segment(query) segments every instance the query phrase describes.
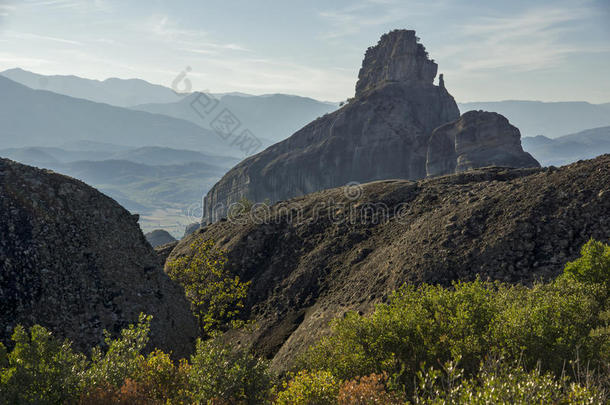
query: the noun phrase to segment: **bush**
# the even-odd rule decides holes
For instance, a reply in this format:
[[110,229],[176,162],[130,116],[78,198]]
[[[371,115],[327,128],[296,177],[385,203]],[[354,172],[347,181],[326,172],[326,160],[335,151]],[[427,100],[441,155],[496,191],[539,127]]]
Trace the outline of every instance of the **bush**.
[[138,324],[129,326],[121,331],[121,336],[115,340],[111,339],[110,335],[105,331],[106,336],[105,341],[108,348],[104,354],[99,346],[92,349],[91,364],[87,372],[88,386],[104,386],[108,385],[117,389],[121,387],[125,379],[134,375],[141,363],[141,357],[140,353],[144,348],[148,342],[148,336],[150,329],[151,316],[140,314]]
[[495,359],[482,365],[477,375],[467,379],[461,379],[463,370],[457,369],[454,362],[447,362],[442,370],[431,368],[418,373],[418,385],[413,400],[414,404],[479,404],[483,405],[492,404],[518,404],[522,405],[537,404],[567,404],[571,403],[588,404],[606,403],[607,394],[594,387],[569,382],[565,377],[559,379],[550,373],[544,373],[538,368],[528,372],[520,365]]
[[378,305],[374,313],[366,317],[352,312],[333,323],[331,335],[309,349],[297,364],[302,369],[330,371],[336,377],[344,380],[374,373],[388,373],[391,385],[402,386],[408,392],[412,392],[414,377],[422,364],[438,365],[459,357],[459,366],[468,378],[478,372],[479,364],[490,354],[504,355],[509,361],[521,359],[524,366],[532,369],[540,360],[543,371],[551,371],[559,376],[567,363],[578,358],[595,368],[603,366],[609,355],[610,343],[608,288],[605,283],[607,246],[602,249],[597,243],[590,242],[583,249],[583,257],[567,266],[566,275],[549,284],[536,284],[531,287],[477,281],[453,283],[452,288],[424,285],[419,287],[405,286],[393,295],[387,304]]
[[236,350],[220,342],[219,337],[206,341],[198,340],[195,353],[191,358],[191,365],[189,375],[189,381],[193,394],[194,399],[203,403],[210,401],[234,403],[258,404],[263,403],[269,398],[272,383],[272,379],[267,367],[267,363],[244,351]]
[[567,263],[564,270],[565,276],[584,283],[600,283],[610,287],[610,246],[591,239],[581,249],[581,257],[574,261]]
[[7,404],[35,403],[40,404],[54,404],[74,401],[79,395],[82,385],[83,376],[87,365],[86,357],[82,354],[74,353],[68,340],[62,342],[53,336],[51,332],[38,324],[29,329],[29,333],[21,326],[16,327],[12,336],[12,340],[15,344],[13,350],[7,355],[5,347],[0,345],[0,403]]
[[397,393],[389,393],[386,389],[387,374],[372,374],[369,376],[361,377],[353,380],[347,381],[341,386],[338,395],[338,405],[366,405],[383,404],[387,405],[404,404],[405,400],[403,396]]
[[320,371],[310,372],[302,370],[283,386],[284,390],[278,393],[275,405],[331,405],[336,404],[341,382],[329,372],[325,371]]
[[243,300],[246,296],[249,283],[241,282],[239,276],[232,276],[225,268],[226,259],[225,252],[216,249],[212,240],[204,240],[201,235],[189,246],[194,255],[178,258],[168,263],[168,275],[183,286],[187,297],[190,301],[193,312],[199,321],[200,330],[206,337],[216,330],[225,330],[228,325],[233,325],[243,305]]

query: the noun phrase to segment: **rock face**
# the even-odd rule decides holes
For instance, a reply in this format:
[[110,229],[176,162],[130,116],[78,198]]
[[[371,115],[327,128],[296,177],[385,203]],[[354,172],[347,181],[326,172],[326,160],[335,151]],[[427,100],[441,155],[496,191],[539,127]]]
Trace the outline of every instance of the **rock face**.
[[362,96],[366,92],[388,82],[399,82],[413,86],[424,85],[432,85],[437,73],[438,65],[433,61],[428,59],[428,54],[423,45],[419,43],[414,31],[396,30],[382,36],[378,45],[367,49],[356,86],[356,97]]
[[506,118],[497,113],[480,111],[469,111],[461,116],[458,120],[444,125],[434,130],[429,142],[426,167],[428,177],[461,172],[477,168],[489,166],[501,166],[517,168],[528,167],[540,167],[539,163],[528,153],[523,151],[521,144],[519,130],[510,124]]
[[267,199],[273,202],[329,188],[340,186],[352,181],[361,182],[390,178],[419,179],[426,177],[426,158],[428,141],[432,130],[459,117],[459,111],[454,100],[444,87],[436,87],[433,82],[438,66],[429,59],[423,45],[418,43],[414,31],[396,30],[382,36],[377,45],[367,50],[357,84],[355,98],[341,109],[315,120],[288,138],[243,161],[226,174],[210,191],[205,198],[204,221],[213,222],[226,215],[229,206],[245,197],[253,202],[262,202]]
[[84,351],[103,342],[103,328],[115,335],[130,323],[137,321],[140,311],[153,316],[150,346],[173,351],[176,356],[186,356],[190,352],[197,333],[197,327],[182,290],[170,280],[159,265],[157,256],[145,239],[137,223],[137,219],[113,200],[81,182],[65,176],[23,165],[0,158],[0,326],[0,341],[7,343],[16,324],[27,326],[37,323],[49,328],[59,336],[73,340],[76,348]]
[[170,243],[177,240],[172,236],[168,232],[164,230],[158,229],[159,230],[154,230],[144,235],[146,239],[153,248]]
[[258,327],[252,335],[235,337],[240,342],[273,359],[272,364],[278,370],[287,369],[294,357],[327,332],[330,320],[350,310],[367,312],[405,282],[416,284],[424,282],[447,284],[456,279],[488,278],[510,282],[530,282],[540,277],[547,279],[560,274],[565,263],[576,258],[582,245],[591,237],[610,243],[610,154],[560,168],[525,169],[487,168],[417,181],[397,180],[378,181],[364,184],[359,192],[343,188],[326,190],[278,204],[257,214],[214,223],[182,240],[171,253],[170,258],[191,254],[189,246],[195,237],[213,238],[227,252],[229,268],[243,279],[252,281],[246,302],[248,315],[257,320]]

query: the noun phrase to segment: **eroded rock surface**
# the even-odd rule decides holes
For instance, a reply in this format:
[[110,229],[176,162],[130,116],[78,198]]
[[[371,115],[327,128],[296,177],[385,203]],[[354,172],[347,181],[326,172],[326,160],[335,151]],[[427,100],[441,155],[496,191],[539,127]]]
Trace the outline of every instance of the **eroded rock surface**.
[[130,323],[136,322],[140,312],[153,315],[150,346],[173,351],[175,356],[185,356],[190,353],[197,333],[197,327],[181,288],[173,283],[163,271],[153,250],[146,241],[137,223],[137,216],[132,215],[113,200],[86,184],[66,176],[20,164],[0,158],[0,326],[0,341],[8,343],[15,325],[40,324],[51,329],[56,335],[73,340],[76,348],[85,351],[103,342],[103,328],[115,335]]
[[453,98],[444,87],[435,86],[433,82],[437,69],[436,64],[430,60],[423,46],[418,43],[414,31],[396,30],[382,36],[378,44],[366,52],[356,89],[356,97],[345,106],[310,123],[290,137],[243,161],[226,174],[209,192],[205,198],[204,221],[213,222],[226,215],[229,206],[245,197],[254,202],[269,201],[274,202],[349,183],[391,178],[420,179],[426,176],[426,159],[428,140],[433,129],[459,117],[459,111]]
[[519,130],[515,127],[503,116],[497,113],[481,111],[469,111],[461,116],[458,120],[444,125],[434,130],[429,142],[426,167],[428,176],[434,176],[462,172],[468,170],[489,166],[500,166],[516,168],[531,167],[540,167],[539,163],[528,153],[523,151],[521,144]]
[[247,299],[247,315],[257,320],[258,329],[251,335],[236,337],[238,341],[273,359],[272,365],[280,371],[288,368],[295,356],[328,332],[330,320],[350,310],[367,312],[405,282],[416,284],[424,282],[448,285],[452,280],[480,278],[529,283],[539,278],[548,279],[560,274],[566,262],[577,257],[581,246],[591,237],[610,243],[610,154],[560,168],[525,169],[485,168],[412,182],[405,180],[387,180],[363,184],[360,195],[338,188],[322,191],[272,206],[267,213],[261,206],[262,212],[212,224],[183,239],[171,253],[170,258],[191,254],[189,246],[197,236],[214,239],[220,247],[228,251],[228,267],[243,280],[252,280]]

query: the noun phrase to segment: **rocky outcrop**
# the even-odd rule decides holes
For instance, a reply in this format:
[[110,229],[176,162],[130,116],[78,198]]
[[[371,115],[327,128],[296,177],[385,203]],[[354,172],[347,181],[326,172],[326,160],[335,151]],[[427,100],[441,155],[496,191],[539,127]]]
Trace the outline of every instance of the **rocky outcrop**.
[[217,222],[182,240],[171,253],[170,258],[191,254],[189,246],[197,235],[214,239],[227,253],[229,269],[243,279],[252,281],[246,303],[246,313],[258,321],[253,335],[241,336],[234,339],[273,359],[272,365],[279,370],[288,368],[293,358],[328,331],[330,320],[350,310],[367,312],[405,282],[416,284],[424,282],[448,285],[452,280],[480,278],[529,283],[539,278],[547,279],[560,274],[565,263],[576,258],[582,245],[592,237],[610,244],[610,154],[560,168],[525,169],[485,168],[412,182],[405,180],[387,180],[364,184],[360,189],[338,188],[322,191],[275,205],[267,210],[263,206],[254,214]]
[[502,166],[516,168],[541,166],[529,153],[523,151],[521,144],[519,130],[510,124],[506,118],[497,113],[481,111],[469,111],[461,116],[458,120],[444,125],[434,130],[430,139],[428,147],[426,168],[428,176],[434,176],[462,172],[468,170],[489,166]]
[[174,237],[166,231],[161,229],[157,229],[145,234],[146,241],[147,240],[153,248],[170,243],[176,241]]
[[366,92],[389,82],[399,82],[413,86],[426,85],[432,85],[437,73],[438,66],[434,61],[429,59],[425,48],[412,30],[396,30],[382,36],[377,46],[371,47],[367,49],[359,74],[356,86],[356,97],[362,96]]
[[153,250],[146,241],[137,223],[137,216],[132,215],[113,200],[81,182],[52,172],[23,165],[0,158],[0,326],[0,341],[8,344],[15,324],[40,324],[51,329],[58,336],[73,340],[76,348],[86,351],[103,342],[103,329],[115,335],[130,323],[136,322],[140,312],[153,315],[150,346],[172,351],[177,356],[188,356],[197,335],[197,327],[182,289],[173,283],[163,271]]
[[378,44],[366,52],[356,88],[356,97],[345,106],[312,122],[288,138],[245,160],[233,168],[210,190],[205,199],[204,221],[213,222],[226,215],[230,205],[244,198],[256,202],[283,200],[351,182],[362,182],[389,178],[420,179],[426,177],[426,158],[428,141],[432,130],[459,117],[459,111],[453,98],[446,90],[433,84],[437,69],[436,64],[430,60],[423,46],[418,43],[414,31],[396,30],[382,36]]

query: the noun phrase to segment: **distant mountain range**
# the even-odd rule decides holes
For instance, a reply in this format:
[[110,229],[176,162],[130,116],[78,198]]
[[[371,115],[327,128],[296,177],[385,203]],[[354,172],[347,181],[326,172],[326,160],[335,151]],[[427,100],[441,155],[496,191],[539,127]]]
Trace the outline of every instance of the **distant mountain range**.
[[[137,110],[164,115],[189,121],[210,130],[210,120],[204,120],[191,106],[191,102],[198,97],[200,93],[194,93],[188,96],[178,94],[168,88],[137,79],[119,79],[113,78],[102,81],[86,79],[74,76],[46,76],[16,68],[0,72],[1,75],[33,89],[50,91],[74,97],[121,107],[132,107]],[[226,108],[242,123],[240,128],[247,128],[266,146],[286,138],[306,124],[319,116],[332,111],[339,106],[335,103],[324,102],[305,97],[281,94],[274,94],[257,96],[236,92],[209,95],[220,101],[214,112],[219,112]]]
[[0,76],[0,129],[4,147],[47,146],[58,146],[64,143],[82,140],[110,143],[131,147],[152,146],[169,147],[199,151],[209,154],[237,156],[244,154],[213,132],[195,125],[191,122],[166,116],[128,109],[71,97],[44,90],[35,90]]
[[[248,128],[256,136],[264,140],[265,145],[283,140],[316,118],[338,109],[336,104],[321,102],[310,98],[283,94],[276,94],[257,96],[228,94],[218,97],[219,104],[215,109],[219,111],[226,108],[240,120],[244,128]],[[133,107],[135,109],[152,113],[162,114],[190,121],[199,125],[205,124],[200,115],[191,107],[191,103],[196,102],[201,93],[194,93],[177,102],[162,104],[146,104]]]
[[561,136],[576,133],[588,129],[606,126],[610,126],[610,103],[602,104],[592,104],[585,102],[546,102],[514,100],[510,101],[488,102],[458,103],[461,113],[471,110],[482,110],[498,112],[508,118],[511,123],[520,129],[522,136],[535,136],[542,135],[548,138],[557,138]]
[[180,100],[181,96],[177,94],[172,90],[166,87],[154,84],[138,79],[125,79],[111,78],[101,81],[82,78],[75,76],[54,75],[48,76],[31,72],[18,68],[1,71],[1,75],[33,89],[50,91],[74,97],[117,106],[126,107],[147,103],[166,103]]
[[587,130],[553,139],[544,136],[528,137],[522,138],[522,145],[524,149],[530,153],[544,166],[554,165],[555,166],[560,166],[580,160],[589,159],[604,153],[610,153],[610,126]]

